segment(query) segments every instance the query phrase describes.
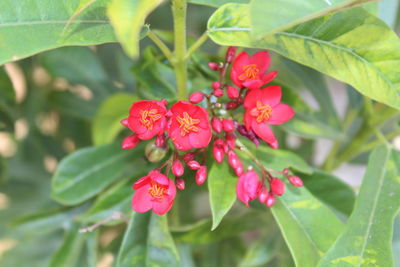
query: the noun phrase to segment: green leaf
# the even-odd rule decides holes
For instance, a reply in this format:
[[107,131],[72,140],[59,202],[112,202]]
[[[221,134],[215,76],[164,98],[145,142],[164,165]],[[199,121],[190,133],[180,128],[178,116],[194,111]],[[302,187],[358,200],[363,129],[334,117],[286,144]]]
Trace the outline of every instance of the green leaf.
[[338,178],[328,173],[319,170],[315,170],[313,174],[309,175],[302,175],[300,176],[303,180],[305,187],[315,196],[320,200],[334,209],[334,210],[344,214],[349,217],[352,212],[354,206],[355,198],[355,194],[352,188],[347,184],[342,181]]
[[366,2],[370,2],[371,0],[331,0],[326,1],[320,0],[308,0],[304,1],[290,0],[271,0],[267,1],[263,0],[252,0],[250,6],[251,22],[253,34],[258,38],[264,37],[266,35],[287,29],[298,24],[303,23],[308,21],[337,11],[355,6]]
[[85,233],[86,241],[86,261],[87,267],[95,267],[99,265],[97,265],[98,259],[98,253],[97,253],[99,241],[99,233],[98,231],[95,231],[91,232]]
[[58,201],[67,205],[73,205],[84,201],[92,197],[119,178],[128,170],[134,166],[134,173],[142,171],[142,167],[147,166],[141,156],[144,151],[138,147],[131,151],[122,150],[119,144],[113,144],[96,147],[92,147],[81,149],[66,157],[62,160],[52,180],[52,196]]
[[264,266],[274,258],[279,250],[279,236],[276,232],[271,236],[263,237],[258,240],[251,245],[247,250],[245,255],[241,261],[239,267],[247,267]]
[[400,97],[399,93],[400,87],[400,69],[395,67],[400,64],[400,60],[397,56],[400,52],[400,41],[396,34],[384,23],[361,8],[355,8],[304,23],[285,32],[279,32],[256,41],[251,38],[251,33],[249,6],[244,4],[228,4],[219,8],[211,17],[208,23],[208,33],[212,40],[221,45],[230,45],[266,49],[270,49],[286,57],[324,73],[351,85],[361,93],[375,100],[396,108],[400,108]]
[[0,38],[2,41],[0,45],[0,65],[7,62],[16,60],[30,56],[39,52],[64,46],[82,46],[93,45],[116,41],[112,28],[106,16],[104,8],[104,1],[100,1],[87,8],[83,14],[69,25],[68,29],[64,31],[64,26],[70,18],[75,8],[78,4],[79,0],[60,1],[46,0],[22,0],[17,2],[12,0],[2,0],[0,4]]
[[220,164],[214,163],[211,168],[208,175],[207,182],[208,180],[209,198],[213,221],[212,225],[211,230],[214,230],[220,223],[222,219],[232,207],[236,199],[236,191],[237,177],[232,174],[229,167],[228,163],[225,161]]
[[394,225],[393,241],[392,252],[394,256],[394,264],[395,266],[399,266],[400,264],[400,254],[396,252],[400,251],[400,214],[396,217]]
[[8,179],[8,165],[5,159],[0,155],[0,184],[1,184],[5,183]]
[[345,230],[321,261],[318,266],[389,266],[394,266],[391,245],[393,230],[394,220],[400,209],[400,204],[398,196],[400,195],[400,154],[386,146],[382,145],[374,150],[370,156],[367,169],[355,206],[354,210],[348,222]]
[[134,58],[139,55],[139,40],[141,39],[141,35],[146,34],[148,29],[146,27],[144,32],[140,33],[146,18],[155,8],[161,4],[163,0],[112,0],[108,7],[107,13],[115,30],[118,39],[129,56]]
[[95,145],[101,145],[111,143],[123,127],[120,122],[122,119],[126,118],[129,114],[129,110],[132,103],[138,100],[135,96],[125,93],[117,93],[106,99],[101,105],[94,119],[92,129],[93,141]]
[[315,266],[321,257],[329,248],[333,244],[337,237],[341,234],[344,227],[341,221],[322,203],[304,188],[298,188],[288,184],[285,194],[277,199],[276,203],[272,208],[272,212],[279,226],[296,264],[296,266]]
[[188,0],[189,3],[203,5],[215,7],[218,7],[228,3],[248,3],[251,1],[249,0]]
[[179,266],[179,256],[171,235],[168,230],[167,217],[158,215],[150,212],[145,213],[134,213],[124,236],[117,260],[118,267],[145,266]]
[[78,230],[79,229],[78,225],[74,225],[66,234],[63,241],[62,245],[58,249],[52,257],[51,261],[49,265],[51,267],[63,267],[76,266],[83,247],[84,241],[84,235],[79,233]]

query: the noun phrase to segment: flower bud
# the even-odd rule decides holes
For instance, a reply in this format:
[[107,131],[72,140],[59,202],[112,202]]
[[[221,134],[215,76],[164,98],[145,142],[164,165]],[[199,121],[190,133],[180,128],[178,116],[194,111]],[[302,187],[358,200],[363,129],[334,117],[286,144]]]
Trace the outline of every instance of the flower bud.
[[233,109],[237,108],[238,104],[235,102],[229,102],[226,104],[226,108],[229,109]]
[[301,187],[303,186],[303,182],[302,179],[297,176],[291,175],[288,177],[291,184],[297,187]]
[[227,51],[226,56],[226,61],[227,63],[231,63],[235,57],[236,49],[236,47],[232,46],[230,46]]
[[276,196],[272,194],[269,194],[267,197],[266,201],[266,205],[267,207],[271,207],[275,204],[276,198]]
[[211,70],[218,71],[219,69],[219,64],[215,62],[210,62],[209,61],[208,66]]
[[188,165],[190,169],[194,170],[198,170],[199,169],[201,165],[199,164],[200,163],[194,160],[190,160],[192,161],[188,161],[187,164]]
[[272,178],[270,184],[271,189],[272,193],[277,195],[280,196],[284,194],[285,190],[285,185],[280,179],[276,178]]
[[235,169],[239,166],[242,165],[237,155],[234,151],[230,150],[228,153],[228,162],[230,166],[234,169]]
[[222,122],[223,126],[223,130],[226,132],[230,132],[234,130],[235,128],[233,121],[229,119],[223,119]]
[[213,82],[211,86],[213,90],[215,90],[220,89],[221,85],[220,82],[216,81],[214,82]]
[[260,203],[265,204],[269,195],[269,194],[268,190],[264,187],[263,186],[259,192],[258,197],[258,198],[260,202]]
[[225,143],[221,138],[219,138],[215,140],[214,143],[216,145],[220,147],[222,147],[226,144]]
[[162,99],[161,101],[160,99],[161,104],[165,106],[169,105],[168,104],[168,101],[166,99]]
[[183,160],[186,162],[193,160],[195,158],[195,154],[191,152],[186,153],[183,157]]
[[213,93],[214,96],[217,97],[222,97],[224,93],[225,92],[221,89],[215,89]]
[[287,168],[286,167],[283,171],[283,173],[286,177],[288,175],[290,170]]
[[196,104],[200,102],[204,99],[204,93],[200,92],[195,92],[190,95],[189,100],[191,103]]
[[226,141],[228,145],[231,149],[234,149],[236,146],[236,137],[232,134],[231,133],[227,133],[226,136]]
[[185,188],[185,181],[181,178],[177,177],[175,180],[175,184],[178,189],[180,190],[184,190]]
[[195,178],[195,180],[198,185],[200,185],[204,183],[207,177],[207,167],[203,165],[203,166],[200,167],[196,173]]
[[145,148],[145,155],[148,160],[149,161],[154,163],[157,162],[161,161],[163,159],[167,152],[167,149],[159,147],[158,147],[153,143],[148,143]]
[[244,173],[244,169],[242,164],[239,160],[239,162],[238,166],[234,169],[236,176],[238,176],[238,177],[242,175]]
[[182,164],[179,160],[175,160],[172,165],[172,172],[175,176],[179,177],[183,175],[184,171],[184,168]]
[[122,149],[132,149],[136,147],[140,142],[141,141],[136,134],[134,134],[125,138],[122,143]]
[[166,138],[164,134],[160,135],[158,135],[155,140],[155,145],[158,147],[164,147],[166,143]]
[[218,163],[222,163],[222,162],[224,159],[224,149],[220,146],[214,142],[213,149],[213,154],[214,158]]
[[129,124],[128,119],[129,118],[126,118],[120,121],[120,122],[123,126],[128,127]]
[[223,127],[221,119],[217,117],[213,117],[211,121],[211,124],[213,129],[216,133],[220,133],[221,132]]
[[227,88],[227,96],[231,99],[237,99],[239,96],[239,91],[236,87],[229,85]]
[[238,132],[243,136],[247,137],[248,135],[248,131],[244,125],[239,125],[237,128]]

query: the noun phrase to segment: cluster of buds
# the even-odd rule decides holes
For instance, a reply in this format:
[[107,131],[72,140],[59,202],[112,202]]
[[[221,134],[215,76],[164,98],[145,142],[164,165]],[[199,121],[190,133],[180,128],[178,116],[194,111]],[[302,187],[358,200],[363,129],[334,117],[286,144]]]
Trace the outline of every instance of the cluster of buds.
[[[269,125],[281,124],[289,120],[294,116],[294,112],[290,106],[280,103],[282,93],[280,86],[266,85],[278,75],[275,71],[266,73],[270,63],[270,58],[268,52],[262,51],[250,56],[245,52],[241,52],[236,57],[236,47],[229,47],[224,62],[219,63],[213,62],[208,63],[209,68],[219,73],[219,80],[211,83],[211,90],[195,92],[191,94],[188,101],[179,101],[175,103],[168,109],[168,104],[165,100],[151,101],[144,100],[133,103],[128,117],[120,122],[135,133],[125,138],[122,144],[122,149],[132,149],[143,140],[156,139],[151,146],[165,151],[172,149],[171,157],[160,166],[134,184],[135,193],[132,202],[132,208],[138,212],[145,212],[151,209],[158,214],[164,214],[171,208],[176,194],[176,189],[185,190],[185,182],[183,178],[185,167],[196,171],[195,180],[198,185],[203,184],[207,177],[206,157],[208,145],[211,143],[213,157],[217,163],[222,163],[226,158],[235,175],[239,177],[237,185],[237,198],[247,205],[249,201],[257,198],[268,206],[272,206],[275,202],[275,197],[283,194],[285,187],[281,180],[273,176],[267,169],[260,165],[262,171],[261,182],[257,173],[250,168],[244,173],[244,167],[236,151],[241,149],[236,142],[239,135],[249,139],[258,146],[263,140],[274,149],[278,148],[278,142]],[[290,182],[299,187],[302,183],[300,178],[288,174],[288,170],[281,172]],[[225,79],[230,68],[230,79],[233,84],[229,84]],[[151,161],[159,161],[167,152],[163,152],[161,156]],[[174,182],[169,177],[170,170],[174,177]],[[237,119],[238,115],[243,114],[240,123]],[[151,154],[154,150],[150,148],[147,154]],[[264,184],[268,180],[268,187]]]

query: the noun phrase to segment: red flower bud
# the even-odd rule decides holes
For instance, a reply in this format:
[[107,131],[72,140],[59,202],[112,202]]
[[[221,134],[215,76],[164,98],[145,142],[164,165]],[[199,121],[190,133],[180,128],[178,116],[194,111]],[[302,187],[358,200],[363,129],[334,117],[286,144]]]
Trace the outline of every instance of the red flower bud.
[[183,160],[186,162],[193,160],[195,158],[195,154],[191,152],[186,153],[183,157]]
[[231,99],[237,99],[239,96],[239,91],[236,87],[229,85],[227,88],[227,96]]
[[235,128],[233,121],[229,119],[223,119],[222,122],[223,126],[223,130],[227,132],[230,132],[234,130]]
[[226,104],[226,108],[229,109],[234,109],[239,105],[235,102],[229,102]]
[[236,47],[232,46],[230,46],[227,51],[226,56],[226,61],[227,63],[231,63],[235,57],[236,49]]
[[213,95],[217,97],[222,97],[224,93],[225,92],[221,89],[216,89],[215,91],[214,89]]
[[211,86],[213,90],[215,90],[220,89],[221,85],[220,82],[216,81],[214,82],[213,82]]
[[199,164],[200,163],[194,160],[190,160],[192,161],[188,161],[187,164],[188,165],[190,169],[195,170],[197,170],[202,166]]
[[156,137],[155,144],[157,147],[162,147],[164,146],[166,142],[166,138],[164,134],[160,135],[159,135]]
[[208,65],[208,67],[212,70],[216,71],[219,70],[219,64],[215,62],[209,62]]
[[260,203],[265,204],[269,195],[269,194],[268,190],[264,187],[263,186],[259,192],[258,197],[258,198],[260,202]]
[[228,145],[231,149],[234,149],[236,146],[236,137],[232,134],[231,133],[227,133],[226,136],[226,141]]
[[223,140],[219,138],[215,140],[214,143],[216,145],[220,147],[224,147],[225,144]]
[[283,195],[285,191],[285,185],[280,179],[276,178],[272,178],[271,182],[270,183],[272,193],[275,194],[279,196]]
[[222,163],[222,162],[224,159],[224,149],[220,146],[214,142],[213,149],[213,154],[214,158],[218,163]]
[[180,190],[184,190],[185,188],[185,182],[181,177],[180,179],[179,177],[175,179],[175,183],[176,187]]
[[290,170],[287,168],[286,167],[283,171],[283,173],[285,176],[288,175]]
[[275,195],[271,194],[270,193],[267,197],[266,202],[266,206],[271,207],[275,204],[276,199]]
[[200,92],[195,92],[190,95],[189,100],[191,103],[196,104],[200,102],[204,99],[204,93]]
[[235,169],[239,166],[242,165],[237,155],[234,151],[230,150],[228,153],[228,162],[230,166],[234,169]]
[[203,166],[200,167],[196,173],[195,178],[195,180],[198,185],[200,185],[204,183],[207,177],[207,167],[203,165]]
[[128,127],[129,123],[128,122],[128,118],[126,118],[120,121],[120,122],[123,126]]
[[184,168],[182,164],[179,160],[175,160],[172,165],[172,172],[175,176],[179,177],[183,175],[184,171]]
[[125,138],[122,143],[122,149],[132,149],[136,147],[140,142],[141,141],[136,134],[134,134]]
[[239,160],[239,165],[236,167],[234,171],[235,171],[235,173],[238,177],[242,175],[244,173],[244,169],[242,164]]
[[290,174],[289,179],[290,183],[295,186],[297,187],[301,187],[303,186],[303,182],[302,179],[297,176],[291,175]]
[[212,127],[213,129],[216,133],[220,133],[221,132],[223,127],[221,119],[217,117],[213,117],[213,118],[211,122]]

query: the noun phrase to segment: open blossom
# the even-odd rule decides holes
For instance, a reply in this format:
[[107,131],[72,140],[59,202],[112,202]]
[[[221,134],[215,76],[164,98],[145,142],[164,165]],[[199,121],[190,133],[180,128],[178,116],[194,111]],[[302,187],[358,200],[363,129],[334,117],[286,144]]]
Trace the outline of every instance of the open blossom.
[[151,170],[149,174],[141,178],[135,183],[133,187],[136,191],[132,199],[132,209],[136,211],[142,213],[152,209],[155,213],[160,215],[164,214],[169,211],[173,204],[176,193],[176,188],[174,182],[167,177],[156,170]]
[[240,175],[236,188],[236,192],[238,199],[248,206],[248,202],[257,198],[259,191],[261,187],[261,183],[259,180],[258,174],[252,170]]
[[195,148],[199,148],[206,147],[210,142],[212,134],[207,111],[202,107],[191,104],[186,101],[179,101],[170,108],[171,114],[172,114],[167,126],[168,135],[178,150],[186,151]]
[[231,74],[230,74],[232,82],[240,88],[257,89],[271,81],[277,76],[277,72],[265,73],[270,65],[270,57],[267,51],[261,51],[250,57],[246,52],[241,52],[235,59],[232,66]]
[[278,86],[268,86],[262,89],[256,89],[249,91],[244,102],[244,107],[246,110],[244,117],[245,126],[248,130],[252,128],[256,135],[268,143],[273,148],[278,148],[278,143],[271,129],[267,124],[275,125],[284,123],[291,119],[294,115],[293,109],[289,106],[284,104],[280,104],[281,96],[281,88]]
[[139,139],[144,140],[148,140],[152,138],[157,135],[161,135],[164,131],[166,123],[166,119],[165,115],[167,111],[165,105],[163,101],[154,101],[142,100],[136,102],[132,104],[130,111],[130,115],[127,120],[127,125],[130,129],[136,133]]

